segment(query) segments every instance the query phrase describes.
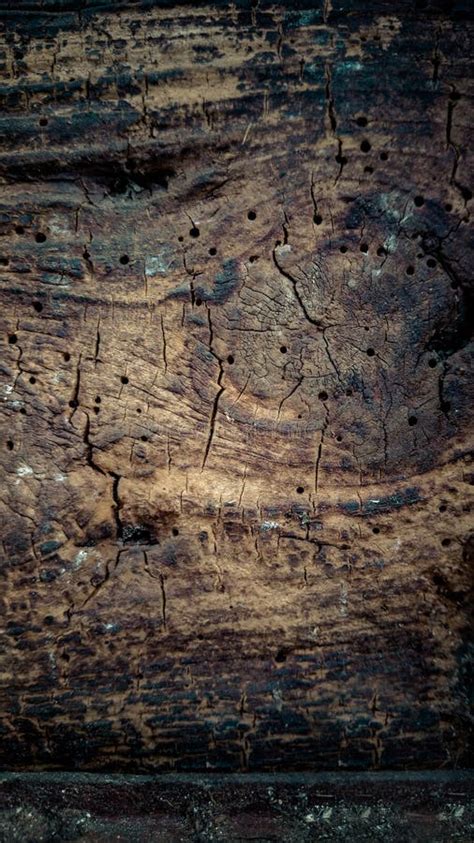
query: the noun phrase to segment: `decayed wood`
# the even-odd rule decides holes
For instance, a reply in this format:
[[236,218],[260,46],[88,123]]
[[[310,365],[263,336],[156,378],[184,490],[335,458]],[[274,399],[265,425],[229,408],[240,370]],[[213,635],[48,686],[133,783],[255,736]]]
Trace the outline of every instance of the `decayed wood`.
[[0,758],[10,768],[233,770],[416,768],[465,764],[469,721],[467,696],[468,604],[472,576],[469,345],[473,241],[470,227],[473,21],[464,6],[417,5],[345,2],[341,4],[140,4],[3,3],[1,156],[1,329],[3,649]]

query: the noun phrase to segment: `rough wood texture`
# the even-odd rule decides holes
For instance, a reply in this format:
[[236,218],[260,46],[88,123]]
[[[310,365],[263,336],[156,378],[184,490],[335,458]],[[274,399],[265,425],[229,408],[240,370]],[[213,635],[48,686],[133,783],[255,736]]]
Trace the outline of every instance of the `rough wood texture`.
[[2,423],[2,618],[1,763],[10,768],[239,770],[451,767],[466,764],[469,717],[467,694],[468,604],[473,552],[468,495],[472,481],[469,381],[473,248],[471,221],[473,160],[466,143],[472,126],[474,27],[468,3],[442,4],[367,2],[197,4],[24,2],[3,3],[1,155]]

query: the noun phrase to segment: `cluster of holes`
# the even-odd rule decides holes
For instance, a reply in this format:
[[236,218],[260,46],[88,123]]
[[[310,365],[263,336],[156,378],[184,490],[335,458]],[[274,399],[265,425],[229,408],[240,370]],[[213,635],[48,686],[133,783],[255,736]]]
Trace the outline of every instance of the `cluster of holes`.
[[[35,235],[35,241],[38,243],[42,243],[46,242],[47,238],[46,234],[42,232],[37,232]],[[25,232],[24,226],[20,225],[15,225],[15,233],[22,236]]]
[[[359,247],[359,250],[366,255],[369,251],[370,246],[366,242],[362,242]],[[387,253],[386,249],[382,246],[379,246],[376,251],[377,255],[380,257],[385,256]],[[343,254],[346,254],[348,251],[348,247],[344,244],[339,247],[339,251]]]

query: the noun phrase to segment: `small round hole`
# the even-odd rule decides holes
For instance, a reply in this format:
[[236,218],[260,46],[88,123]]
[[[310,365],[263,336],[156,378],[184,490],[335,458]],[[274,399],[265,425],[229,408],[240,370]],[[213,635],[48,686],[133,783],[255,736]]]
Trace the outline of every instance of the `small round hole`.
[[26,410],[25,408],[21,408],[19,412],[21,413],[19,414],[26,415]]
[[36,378],[33,376],[32,375],[29,379],[30,384],[35,384],[36,382]]
[[283,345],[280,347],[280,351],[282,354],[286,354],[287,352],[287,347]]
[[142,435],[140,438],[142,442],[148,442],[148,437],[146,435]]
[[179,529],[177,527],[173,527],[172,530],[172,535],[176,537],[177,536],[179,535]]
[[124,254],[119,259],[120,264],[125,265],[126,265],[129,263],[129,259],[130,260],[128,255]]
[[384,161],[388,160],[388,156],[389,157],[387,152],[384,151],[380,153],[380,158],[383,162]]
[[360,251],[364,253],[368,253],[369,249],[369,248],[368,244],[364,243],[363,242],[360,246]]
[[42,312],[43,308],[43,306],[40,302],[36,301],[33,302],[33,307],[36,312],[38,313]]
[[373,174],[374,170],[373,167],[372,167],[368,165],[364,167],[364,172],[368,174]]
[[414,274],[415,270],[413,266],[411,265],[406,268],[406,274],[410,276]]
[[38,243],[44,243],[46,240],[47,239],[45,234],[41,232],[38,232],[35,236],[35,241]]
[[439,507],[439,512],[443,513],[447,511],[447,506],[445,504],[441,504]]
[[360,148],[363,153],[368,153],[371,149],[371,145],[369,141],[365,140],[360,144]]
[[435,268],[437,265],[436,259],[430,258],[427,261],[427,266],[430,268]]
[[69,352],[65,352],[63,355],[63,359],[67,362],[70,361],[71,357],[70,353]]
[[18,225],[16,226],[15,227],[15,232],[19,235],[23,235],[25,232],[25,230],[23,226],[22,225]]
[[375,351],[373,348],[369,347],[366,352],[369,357],[373,357],[375,355]]
[[12,334],[8,336],[8,343],[12,345],[16,344],[18,339],[16,334]]
[[299,485],[296,489],[296,492],[299,494],[303,494],[304,492],[304,487],[300,486]]
[[217,253],[217,249],[215,247],[211,247],[209,250],[209,255],[211,256],[215,256]]
[[235,362],[235,357],[234,359],[233,355],[228,355],[227,360],[228,364],[231,365]]
[[7,444],[7,449],[11,451],[14,447],[14,444],[12,440],[7,440],[6,446]]
[[377,255],[381,257],[386,255],[386,251],[384,247],[383,246],[379,246],[377,250]]
[[249,257],[249,262],[252,263],[256,262],[258,260],[259,256],[257,255],[253,255]]
[[366,117],[364,116],[359,116],[356,120],[357,125],[363,127],[367,126],[367,124],[368,122]]
[[348,388],[345,394],[349,397],[353,395],[353,393],[352,389]]
[[373,527],[372,530],[373,534],[377,535],[378,534],[380,533],[380,529],[377,527]]
[[443,538],[441,542],[441,545],[444,547],[449,547],[451,543],[451,539],[447,538]]
[[141,414],[142,412],[141,408],[137,408],[136,410],[137,414]]
[[409,426],[415,426],[417,425],[418,421],[417,417],[412,415],[408,418],[408,422]]
[[202,299],[199,297],[198,296],[195,300],[195,303],[198,307],[202,305]]
[[179,242],[183,242],[184,240],[184,238],[181,234],[179,237],[178,235],[178,240]]
[[98,415],[100,412],[100,407],[96,406],[93,409],[95,414]]
[[428,362],[428,366],[431,368],[435,368],[437,365],[437,360],[433,358],[431,358]]
[[323,390],[324,391],[320,391],[318,395],[319,400],[324,401],[326,401],[328,398],[328,394],[327,392]]
[[250,210],[247,215],[247,217],[250,221],[254,221],[256,218],[256,213],[254,210]]
[[193,226],[190,230],[189,232],[190,236],[194,238],[198,238],[200,235],[200,230],[195,226]]
[[446,203],[445,205],[445,209],[448,213],[452,211],[453,207],[451,203]]
[[74,399],[73,399],[68,402],[69,407],[73,408],[77,408],[78,406],[78,401]]
[[344,254],[347,252],[347,247],[343,245],[341,246],[340,247],[340,252]]
[[313,216],[313,220],[316,225],[320,225],[323,221],[322,215],[316,214]]
[[48,119],[44,117],[41,117],[39,120],[39,124],[42,128],[43,127],[48,125]]
[[414,203],[416,207],[422,207],[424,204],[424,199],[422,196],[418,195],[414,197]]
[[101,402],[101,398],[100,396],[96,396],[95,401],[96,404],[100,404]]
[[336,437],[336,441],[338,442],[342,442],[343,438],[341,435],[337,435]]
[[129,378],[126,376],[121,376],[121,383],[125,385],[129,383]]

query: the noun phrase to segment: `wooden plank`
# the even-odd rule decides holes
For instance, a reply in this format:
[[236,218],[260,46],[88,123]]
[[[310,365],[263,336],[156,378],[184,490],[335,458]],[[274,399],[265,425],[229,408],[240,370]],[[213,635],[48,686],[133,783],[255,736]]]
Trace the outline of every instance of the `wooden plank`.
[[471,151],[473,22],[469,4],[355,2],[295,3],[63,3],[3,3],[0,136],[1,309],[2,626],[1,763],[6,768],[136,771],[230,771],[416,769],[465,766],[471,722],[468,704],[469,594],[472,583],[471,354],[473,240],[471,222],[473,160]]

